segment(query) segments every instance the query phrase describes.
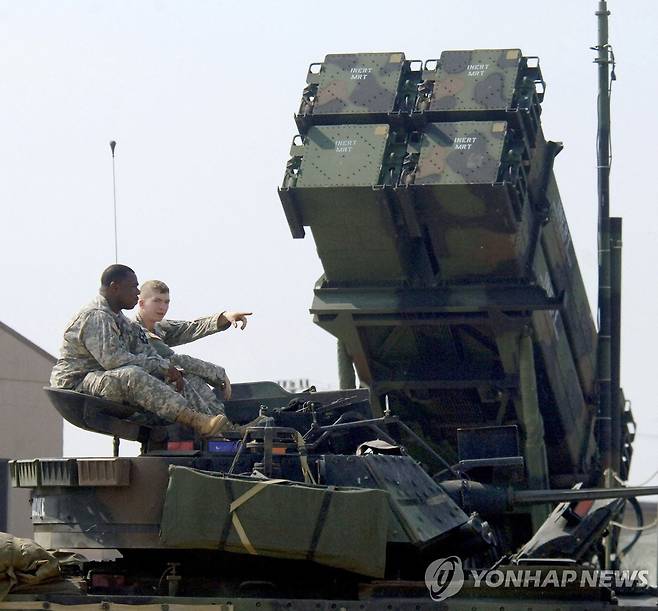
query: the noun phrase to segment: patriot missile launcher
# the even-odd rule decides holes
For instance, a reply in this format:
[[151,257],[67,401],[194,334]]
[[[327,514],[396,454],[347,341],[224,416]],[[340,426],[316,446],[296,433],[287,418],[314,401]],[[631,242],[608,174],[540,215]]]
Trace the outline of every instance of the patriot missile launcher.
[[[60,389],[46,389],[56,409],[72,424],[88,430],[142,443],[140,457],[30,459],[11,462],[12,485],[30,489],[36,541],[46,547],[119,551],[120,558],[100,562],[71,557],[61,564],[65,584],[29,584],[0,602],[0,609],[33,608],[206,608],[383,609],[466,608],[527,609],[536,604],[577,609],[640,608],[639,598],[628,604],[610,586],[586,579],[585,587],[530,587],[521,581],[511,594],[456,575],[477,568],[480,582],[495,574],[516,579],[519,571],[546,572],[567,586],[590,566],[618,567],[616,521],[628,497],[657,493],[657,488],[600,488],[606,467],[625,481],[632,456],[633,419],[618,389],[610,418],[619,421],[607,442],[597,425],[597,405],[602,379],[596,368],[597,337],[553,172],[561,144],[545,140],[539,119],[545,86],[537,59],[515,49],[444,52],[437,60],[409,61],[400,53],[330,55],[310,68],[296,120],[298,129],[279,195],[294,238],[303,238],[310,227],[324,269],[311,308],[315,322],[338,339],[341,390],[318,393],[313,387],[294,395],[269,382],[235,384],[225,412],[235,422],[249,422],[260,412],[269,417],[260,427],[203,440],[185,428],[155,418],[137,407]],[[632,578],[624,582],[631,594],[652,594]],[[647,597],[644,608],[655,608],[655,597]]]
[[[402,53],[330,55],[310,68],[297,119],[300,134],[294,138],[280,196],[293,237],[302,238],[309,227],[325,272],[316,285],[311,310],[315,322],[338,339],[344,387],[352,385],[351,371],[354,366],[361,384],[369,387],[374,413],[382,415],[385,404],[411,426],[432,448],[479,479],[521,479],[514,484],[536,488],[567,487],[582,481],[595,486],[602,478],[601,454],[596,435],[596,332],[553,170],[553,162],[563,145],[545,139],[539,119],[545,86],[538,60],[514,49],[443,52],[438,60],[408,61]],[[632,419],[622,400],[615,406],[627,425],[613,442],[621,455],[620,475],[627,475],[631,457]],[[525,538],[531,527],[515,514],[513,538]],[[522,475],[507,463],[512,456],[523,458]],[[441,468],[422,447],[418,454],[435,470]]]

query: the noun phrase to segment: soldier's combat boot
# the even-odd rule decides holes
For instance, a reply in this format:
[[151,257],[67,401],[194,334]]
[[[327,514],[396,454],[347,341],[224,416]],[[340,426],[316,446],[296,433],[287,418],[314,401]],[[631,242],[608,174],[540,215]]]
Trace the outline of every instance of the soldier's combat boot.
[[254,427],[263,426],[268,418],[268,416],[260,415],[253,420],[243,425],[236,426],[238,432],[243,436],[247,429]]
[[176,421],[194,430],[203,437],[209,437],[217,435],[223,432],[235,430],[234,426],[226,416],[222,414],[214,416],[207,415],[188,408],[184,408],[177,415]]

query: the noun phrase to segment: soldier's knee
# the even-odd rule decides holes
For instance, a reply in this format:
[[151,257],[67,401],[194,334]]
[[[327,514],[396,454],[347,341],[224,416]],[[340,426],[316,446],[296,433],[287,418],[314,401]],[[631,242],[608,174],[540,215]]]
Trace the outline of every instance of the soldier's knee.
[[99,394],[108,399],[116,401],[122,401],[124,398],[124,389],[123,385],[119,379],[109,376],[104,376],[97,388],[95,394]]
[[144,376],[151,376],[144,369],[138,366],[134,365],[127,365],[114,370],[114,375],[119,379],[123,381],[130,381],[139,380],[144,378]]

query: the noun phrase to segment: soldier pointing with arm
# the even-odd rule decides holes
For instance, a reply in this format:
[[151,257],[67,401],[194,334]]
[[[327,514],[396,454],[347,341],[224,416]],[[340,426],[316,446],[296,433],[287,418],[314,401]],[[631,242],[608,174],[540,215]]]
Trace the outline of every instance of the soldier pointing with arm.
[[211,436],[234,428],[223,412],[223,406],[203,382],[199,383],[192,377],[185,378],[170,359],[162,356],[150,345],[142,328],[122,315],[122,309],[131,309],[138,303],[139,291],[137,278],[133,270],[126,266],[117,264],[109,267],[102,274],[99,295],[89,304],[80,310],[66,328],[60,356],[51,374],[51,385],[107,398],[116,401],[127,401],[154,413],[167,420],[187,425],[203,436]]
[[234,312],[224,311],[215,315],[191,321],[178,321],[165,319],[170,303],[170,289],[164,282],[157,280],[149,280],[142,284],[140,291],[138,312],[135,320],[144,328],[150,344],[163,358],[169,359],[184,370],[201,378],[211,385],[224,391],[224,398],[229,399],[231,395],[230,383],[223,368],[211,363],[185,355],[175,353],[170,347],[185,344],[227,329],[231,326],[244,330],[251,312]]

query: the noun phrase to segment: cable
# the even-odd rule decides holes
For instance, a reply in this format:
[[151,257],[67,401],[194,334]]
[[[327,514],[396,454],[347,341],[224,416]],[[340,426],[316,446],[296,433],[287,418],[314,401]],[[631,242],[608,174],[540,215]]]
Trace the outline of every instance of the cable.
[[166,567],[159,579],[156,592],[159,593],[162,585],[163,581],[168,574],[174,571],[174,567],[170,564],[170,565]]
[[657,470],[647,479],[642,483],[638,485],[640,486],[644,486],[648,484],[651,480],[658,475],[658,470]]
[[640,527],[627,526],[617,522],[610,522],[611,525],[619,528],[625,530],[637,532],[641,532],[649,530],[658,526],[658,518],[650,523],[644,526]]
[[[642,527],[644,526],[643,522],[644,520],[641,506],[636,497],[632,497],[628,500],[634,510],[636,515],[636,522],[638,527]],[[642,536],[642,531],[635,531],[635,535],[628,545],[627,545],[617,554],[619,559],[620,560],[626,556]]]

